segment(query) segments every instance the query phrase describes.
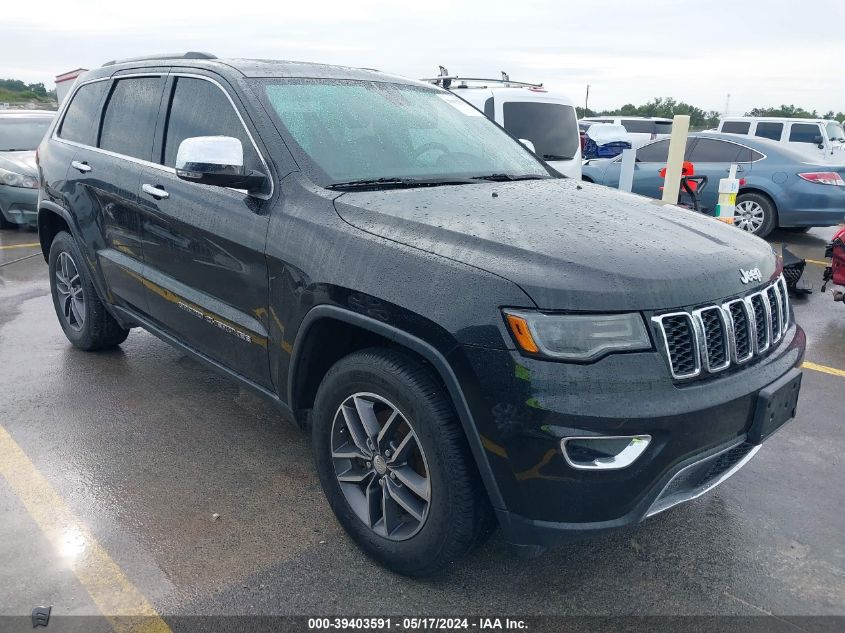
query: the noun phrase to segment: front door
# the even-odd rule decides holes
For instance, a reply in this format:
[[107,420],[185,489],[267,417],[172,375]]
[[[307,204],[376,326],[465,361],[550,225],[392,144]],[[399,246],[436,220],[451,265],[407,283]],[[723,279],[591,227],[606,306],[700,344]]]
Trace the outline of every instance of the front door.
[[166,90],[166,114],[155,157],[158,166],[148,166],[143,170],[138,187],[143,207],[143,227],[149,312],[156,323],[190,347],[227,368],[263,387],[270,387],[267,331],[268,277],[264,252],[269,219],[267,195],[256,197],[242,191],[184,181],[176,176],[174,168],[179,144],[186,138],[198,136],[226,136],[238,138],[244,148],[245,167],[270,174],[240,115],[221,84],[209,77],[170,76]]

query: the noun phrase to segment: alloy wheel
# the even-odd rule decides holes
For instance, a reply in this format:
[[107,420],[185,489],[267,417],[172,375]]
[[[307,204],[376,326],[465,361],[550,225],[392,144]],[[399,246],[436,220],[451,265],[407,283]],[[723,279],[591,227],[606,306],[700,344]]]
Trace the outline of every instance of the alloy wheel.
[[58,256],[54,272],[55,286],[64,321],[73,331],[80,331],[84,325],[85,319],[85,302],[81,276],[73,259],[68,252],[62,251]]
[[340,405],[333,420],[331,438],[332,461],[339,486],[351,508],[362,522],[378,535],[396,541],[406,540],[416,534],[423,526],[427,518],[431,499],[431,490],[429,470],[422,446],[410,422],[393,403],[378,395],[362,392],[351,395]]
[[758,203],[752,200],[746,200],[736,204],[735,219],[735,225],[741,229],[749,232],[756,233],[762,225],[765,219],[765,212],[762,206]]

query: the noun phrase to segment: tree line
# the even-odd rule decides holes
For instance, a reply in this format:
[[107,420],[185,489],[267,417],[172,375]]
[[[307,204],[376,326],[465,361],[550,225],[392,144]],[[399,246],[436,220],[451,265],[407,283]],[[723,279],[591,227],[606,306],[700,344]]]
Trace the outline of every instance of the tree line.
[[34,83],[29,83],[16,79],[0,79],[0,101],[26,101],[30,100],[41,101],[56,100],[56,95],[55,90],[47,90],[45,86],[42,82]]
[[[576,108],[580,119],[586,116],[624,116],[657,117],[671,118],[675,115],[690,115],[690,128],[699,130],[717,127],[722,114],[713,110],[708,111],[670,97],[657,97],[641,105],[625,104],[620,109],[597,111],[580,107]],[[841,122],[845,121],[845,112],[836,113],[832,110],[822,114],[815,110],[810,111],[803,108],[785,104],[778,107],[767,107],[755,108],[745,113],[745,116],[760,116],[798,118],[816,118],[835,119]]]

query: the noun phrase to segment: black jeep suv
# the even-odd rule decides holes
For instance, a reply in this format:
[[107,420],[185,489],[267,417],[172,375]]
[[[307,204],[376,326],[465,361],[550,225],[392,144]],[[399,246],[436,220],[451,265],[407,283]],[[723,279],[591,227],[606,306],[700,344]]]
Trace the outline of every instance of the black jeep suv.
[[339,521],[368,554],[396,571],[419,576],[436,572],[460,557],[499,524],[506,540],[528,555],[572,536],[632,524],[716,486],[751,458],[765,438],[794,415],[806,336],[794,322],[778,260],[767,243],[711,219],[632,195],[562,178],[486,117],[448,91],[370,70],[278,61],[222,60],[200,53],[112,62],[82,77],[39,148],[39,233],[59,322],[72,344],[87,351],[119,345],[134,326],[143,328],[264,395],[312,432],[316,465],[326,496]]

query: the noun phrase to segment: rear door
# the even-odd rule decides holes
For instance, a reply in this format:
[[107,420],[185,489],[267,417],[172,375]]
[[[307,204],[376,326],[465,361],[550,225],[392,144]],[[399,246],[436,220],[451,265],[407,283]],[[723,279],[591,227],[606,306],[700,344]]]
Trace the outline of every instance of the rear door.
[[695,145],[690,150],[686,159],[693,163],[696,175],[702,175],[707,176],[708,182],[706,186],[699,194],[700,204],[709,211],[714,210],[718,200],[718,189],[720,180],[728,177],[731,165],[737,164],[737,178],[747,177],[752,169],[753,161],[763,156],[748,147],[737,143],[711,138],[700,137]]
[[[141,312],[146,311],[143,281],[144,251],[142,241],[138,189],[141,168],[151,157],[156,123],[165,81],[163,72],[139,75],[120,75],[109,81],[96,84],[103,91],[101,112],[83,142],[77,142],[77,150],[67,176],[70,203],[92,250],[97,253],[97,260],[106,284],[110,302]],[[71,122],[66,119],[59,130],[60,137],[66,134],[66,128]]]
[[245,167],[271,176],[267,162],[263,158],[242,113],[224,84],[211,76],[172,74],[168,81],[160,124],[160,137],[155,148],[155,166],[146,166],[136,188],[143,201],[143,233],[146,254],[149,312],[158,325],[190,347],[261,386],[270,387],[267,341],[268,276],[264,253],[272,188],[258,198],[242,191],[184,181],[176,176],[174,167],[179,144],[186,138],[198,136],[226,136],[238,138],[243,144]]

